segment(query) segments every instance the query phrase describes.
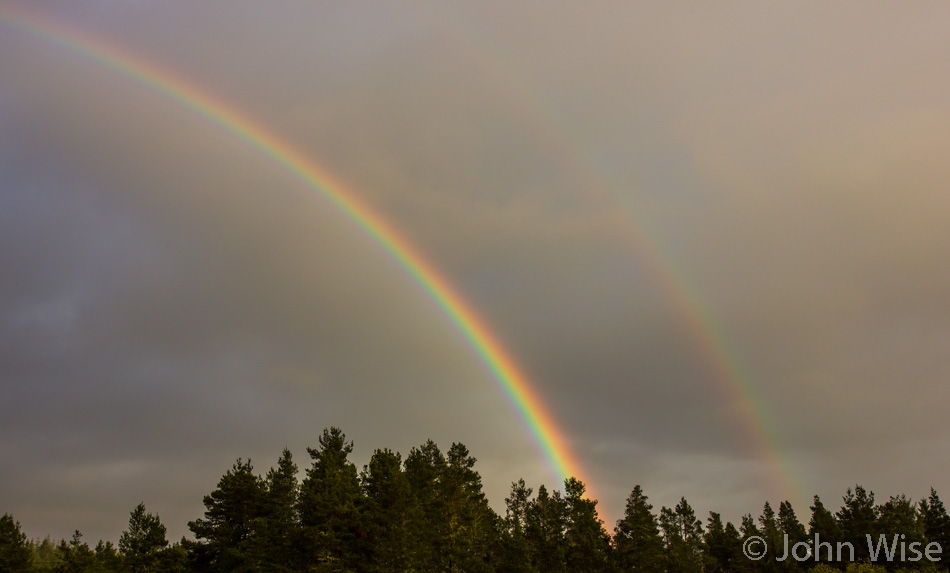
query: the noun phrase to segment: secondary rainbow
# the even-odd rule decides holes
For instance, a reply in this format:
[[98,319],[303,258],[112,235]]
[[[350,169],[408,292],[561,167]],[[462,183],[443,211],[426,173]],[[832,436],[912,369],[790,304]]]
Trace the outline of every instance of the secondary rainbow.
[[22,9],[0,6],[0,21],[120,73],[180,104],[219,126],[271,159],[329,202],[368,235],[397,262],[446,314],[486,365],[521,417],[559,480],[573,476],[586,482],[590,496],[595,497],[593,489],[569,447],[567,441],[524,373],[491,332],[485,323],[439,272],[403,237],[344,184],[290,143],[230,105],[166,70],[88,35]]
[[524,117],[533,118],[536,127],[544,131],[545,141],[559,145],[565,150],[564,157],[571,161],[592,185],[585,186],[582,192],[609,198],[620,205],[628,216],[628,223],[625,227],[629,244],[635,249],[653,282],[668,300],[686,335],[697,350],[723,395],[732,400],[751,446],[769,463],[775,493],[794,502],[800,507],[808,507],[811,499],[803,490],[800,477],[783,450],[778,433],[773,426],[767,406],[759,398],[754,384],[712,313],[702,302],[702,297],[672,256],[664,250],[662,241],[624,192],[625,186],[609,179],[607,170],[598,167],[593,154],[581,144],[584,138],[576,135],[560,114],[553,109],[546,93],[528,84],[525,79],[531,75],[514,68],[512,59],[497,50],[497,44],[489,38],[478,36],[463,24],[464,18],[440,18],[441,26],[452,31],[452,37],[474,55],[468,61],[478,67],[477,71],[492,79],[518,105]]

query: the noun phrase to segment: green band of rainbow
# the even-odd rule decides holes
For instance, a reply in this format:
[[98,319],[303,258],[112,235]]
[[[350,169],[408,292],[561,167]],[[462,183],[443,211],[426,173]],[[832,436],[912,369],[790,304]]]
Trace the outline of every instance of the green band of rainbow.
[[[525,375],[476,313],[424,257],[390,225],[333,176],[292,145],[238,110],[167,71],[96,39],[21,9],[0,6],[0,21],[75,53],[126,76],[184,106],[241,139],[291,173],[344,214],[391,256],[437,304],[455,325],[488,368],[527,426],[559,482],[571,476],[586,480],[563,435]],[[589,497],[596,498],[588,483]]]

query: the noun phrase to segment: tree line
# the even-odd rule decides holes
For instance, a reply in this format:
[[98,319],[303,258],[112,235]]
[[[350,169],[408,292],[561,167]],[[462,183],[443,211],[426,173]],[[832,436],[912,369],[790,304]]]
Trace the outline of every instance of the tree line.
[[[101,541],[91,548],[77,531],[69,541],[29,540],[9,513],[0,518],[0,571],[111,572],[311,571],[520,572],[792,572],[796,571],[866,573],[901,571],[946,571],[950,556],[939,554],[912,561],[913,552],[896,555],[898,542],[903,549],[933,545],[950,550],[950,518],[936,491],[916,502],[901,494],[878,504],[873,494],[859,485],[848,489],[839,510],[833,513],[815,495],[806,529],[787,500],[780,503],[777,513],[767,501],[760,516],[745,515],[737,526],[711,511],[704,525],[685,498],[656,512],[638,484],[628,496],[624,513],[610,534],[597,513],[597,501],[585,496],[585,484],[573,477],[564,481],[564,492],[513,482],[503,517],[490,507],[472,456],[465,446],[455,442],[444,454],[431,439],[405,456],[387,449],[376,450],[362,472],[348,459],[354,447],[339,428],[324,429],[317,448],[307,448],[312,462],[299,482],[297,466],[287,449],[265,475],[258,475],[249,460],[238,459],[204,500],[204,516],[187,524],[194,538],[168,543],[165,525],[141,503],[131,511],[129,524],[116,545]],[[744,552],[750,545],[765,557],[753,561]],[[887,547],[868,545],[867,536],[886,540]],[[791,557],[775,559],[796,545]]]

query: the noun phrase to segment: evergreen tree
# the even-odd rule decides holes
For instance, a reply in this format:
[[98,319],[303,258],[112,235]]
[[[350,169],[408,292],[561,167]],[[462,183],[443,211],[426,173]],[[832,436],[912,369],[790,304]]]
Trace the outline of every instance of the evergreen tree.
[[624,518],[618,521],[614,531],[615,562],[621,571],[652,573],[658,573],[664,570],[663,542],[660,536],[658,522],[646,495],[642,493],[641,485],[636,485],[627,498]]
[[793,545],[800,542],[807,542],[808,536],[805,527],[799,520],[792,506],[788,500],[781,502],[778,514],[778,524],[781,531],[785,534],[789,536],[789,544]]
[[707,523],[704,535],[704,541],[706,548],[704,563],[704,571],[720,573],[731,570],[730,565],[732,559],[731,548],[720,514],[711,511]]
[[165,573],[182,573],[195,570],[189,567],[189,555],[184,543],[174,543],[160,552],[158,559],[158,565],[156,570]]
[[16,522],[10,514],[5,513],[0,519],[0,571],[8,571],[12,572],[29,571],[31,567],[32,557],[32,551],[25,534],[21,531],[19,522]]
[[453,443],[447,454],[444,472],[439,481],[439,491],[444,502],[442,522],[447,533],[443,547],[443,563],[447,571],[474,571],[489,570],[494,557],[492,550],[497,542],[498,518],[490,507],[482,490],[481,477],[474,469],[476,458],[472,457],[466,447],[459,443]]
[[567,571],[566,560],[566,534],[568,518],[566,502],[561,496],[559,491],[555,490],[553,494],[549,494],[545,486],[541,485],[535,498],[529,505],[526,513],[527,517],[526,537],[531,561],[539,571],[555,573]]
[[361,477],[363,491],[367,501],[366,528],[371,557],[364,568],[369,571],[410,571],[419,561],[417,537],[419,533],[415,527],[419,520],[419,509],[414,503],[408,480],[402,469],[400,454],[385,450],[375,450],[368,466],[364,467]]
[[[101,539],[94,550],[97,566],[95,570],[105,572],[122,572],[130,570],[123,566],[123,559],[114,545],[110,541],[104,542]],[[169,571],[168,568],[162,567],[160,563],[155,569],[157,571]]]
[[414,526],[418,545],[418,553],[416,559],[417,569],[423,571],[434,571],[442,569],[441,556],[448,532],[448,527],[443,518],[445,514],[443,509],[445,502],[441,494],[441,481],[445,471],[446,461],[444,456],[433,440],[429,440],[418,448],[412,448],[405,461],[404,469],[416,512],[414,516],[416,522]]
[[97,563],[95,554],[86,543],[82,541],[82,535],[77,529],[68,543],[66,540],[61,540],[58,549],[60,559],[55,568],[56,573],[84,573],[95,570]]
[[[808,542],[808,537],[804,525],[799,521],[795,512],[789,501],[784,501],[780,503],[778,515],[778,525],[781,535],[787,536],[789,553],[797,543]],[[780,562],[779,570],[784,571],[799,571],[803,569],[802,565],[794,556],[789,555],[784,562]],[[776,550],[784,552],[784,548],[781,547]],[[803,555],[803,552],[799,552],[798,555]],[[784,544],[784,537],[781,542]]]
[[[861,561],[870,559],[869,548],[867,542],[867,534],[871,535],[873,539],[878,540],[876,518],[876,511],[873,492],[868,492],[861,485],[856,485],[854,489],[849,488],[843,498],[844,504],[836,514],[837,520],[840,525],[844,542],[849,543],[854,547],[855,561]],[[844,548],[842,557],[847,559],[850,549]]]
[[197,568],[215,571],[248,571],[260,565],[254,560],[255,526],[262,513],[265,485],[262,479],[253,473],[251,461],[244,462],[239,458],[229,471],[221,478],[216,489],[209,495],[204,497],[205,517],[188,523],[189,528],[200,542],[186,544],[192,555],[192,560]]
[[[843,541],[843,533],[836,518],[823,504],[818,495],[815,494],[811,508],[812,514],[809,523],[808,537],[813,545],[812,549],[814,553],[811,562],[837,563],[837,550],[838,544]],[[847,558],[845,547],[842,557]],[[814,545],[816,538],[819,545]]]
[[[750,537],[761,537],[761,533],[756,525],[755,519],[749,514],[744,514],[741,519],[739,531],[740,537],[740,543],[744,544]],[[742,558],[739,562],[736,571],[759,571],[763,568],[761,562],[749,559],[744,553]]]
[[38,571],[52,571],[61,560],[58,547],[51,539],[48,534],[43,540],[34,539],[30,542],[32,555],[33,570]]
[[[877,535],[883,534],[889,541],[895,535],[901,536],[901,540],[906,543],[917,542],[926,545],[925,528],[918,518],[917,505],[906,496],[902,494],[898,496],[891,496],[887,502],[877,507]],[[874,538],[875,545],[878,538]]]
[[160,552],[168,545],[166,538],[166,529],[157,515],[146,513],[144,503],[140,503],[131,513],[128,530],[122,533],[119,540],[119,550],[122,555],[126,570],[132,573],[139,573],[155,571]]
[[299,567],[296,543],[300,535],[300,527],[297,512],[298,497],[297,466],[293,461],[291,452],[285,447],[276,467],[269,470],[263,482],[263,494],[260,512],[253,525],[255,533],[249,552],[253,560],[261,569],[271,571],[289,571]]
[[730,571],[736,573],[745,573],[754,569],[753,564],[742,552],[742,535],[732,522],[726,522],[724,535],[726,540],[727,546],[731,548],[729,555],[731,558],[728,566],[723,568],[723,571]]
[[362,522],[362,497],[356,467],[347,459],[353,448],[352,442],[347,442],[344,434],[338,427],[326,428],[319,440],[320,449],[307,448],[310,455],[314,461],[301,487],[300,498],[300,507],[305,565],[318,571],[346,571],[365,561],[367,557],[366,535]]
[[739,532],[731,522],[723,524],[720,514],[715,512],[710,512],[704,537],[706,549],[705,560],[705,571],[713,573],[722,573],[745,570],[742,568],[747,565],[748,560],[743,557]]
[[505,498],[506,506],[506,514],[503,525],[501,561],[498,569],[512,573],[528,573],[536,571],[531,562],[527,537],[528,519],[528,510],[533,490],[525,485],[523,478],[516,482],[512,482],[510,497]]
[[[935,489],[931,488],[929,497],[919,501],[919,515],[922,522],[925,535],[928,541],[938,543],[943,551],[942,560],[945,564],[950,558],[950,517],[943,503],[940,499]],[[946,564],[942,568],[947,569]]]
[[740,527],[741,539],[744,541],[753,536],[761,536],[761,533],[755,523],[755,521],[750,514],[742,515]]
[[758,562],[758,569],[762,571],[781,571],[785,570],[797,562],[791,558],[779,562],[776,558],[784,553],[784,533],[781,529],[776,514],[767,500],[763,508],[763,514],[759,517],[760,535],[765,539],[767,546],[767,552],[766,557]]
[[584,497],[585,485],[576,478],[572,477],[565,480],[565,486],[568,523],[566,534],[567,546],[566,561],[569,571],[605,571],[610,565],[610,537],[598,516],[596,509],[597,501]]
[[703,533],[701,521],[696,518],[695,513],[684,497],[680,501],[674,509],[663,507],[660,513],[659,523],[663,534],[667,555],[671,569],[684,573],[703,571]]

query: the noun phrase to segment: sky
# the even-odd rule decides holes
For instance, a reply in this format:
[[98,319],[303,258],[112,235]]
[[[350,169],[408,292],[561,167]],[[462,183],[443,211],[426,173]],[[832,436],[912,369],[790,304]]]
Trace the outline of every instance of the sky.
[[[355,444],[352,461],[362,468],[377,447],[404,453],[432,438],[443,450],[460,441],[474,454],[491,504],[501,513],[512,481],[561,488],[547,455],[471,341],[391,253],[330,201],[252,145],[169,96],[54,39],[64,29],[155,66],[251,118],[325,170],[407,241],[473,309],[530,382],[612,530],[629,492],[639,483],[657,511],[685,497],[704,521],[711,510],[734,522],[788,498],[804,522],[816,493],[832,509],[855,483],[886,497],[950,492],[950,263],[950,195],[941,190],[950,175],[950,49],[944,35],[950,7],[941,3],[799,3],[345,2],[89,2],[0,2],[0,512],[11,513],[28,536],[117,540],[138,502],[161,517],[174,541],[203,513],[202,498],[239,456],[265,474],[287,446],[303,474],[322,429],[338,425]],[[24,18],[47,35],[31,33],[13,21]]]

